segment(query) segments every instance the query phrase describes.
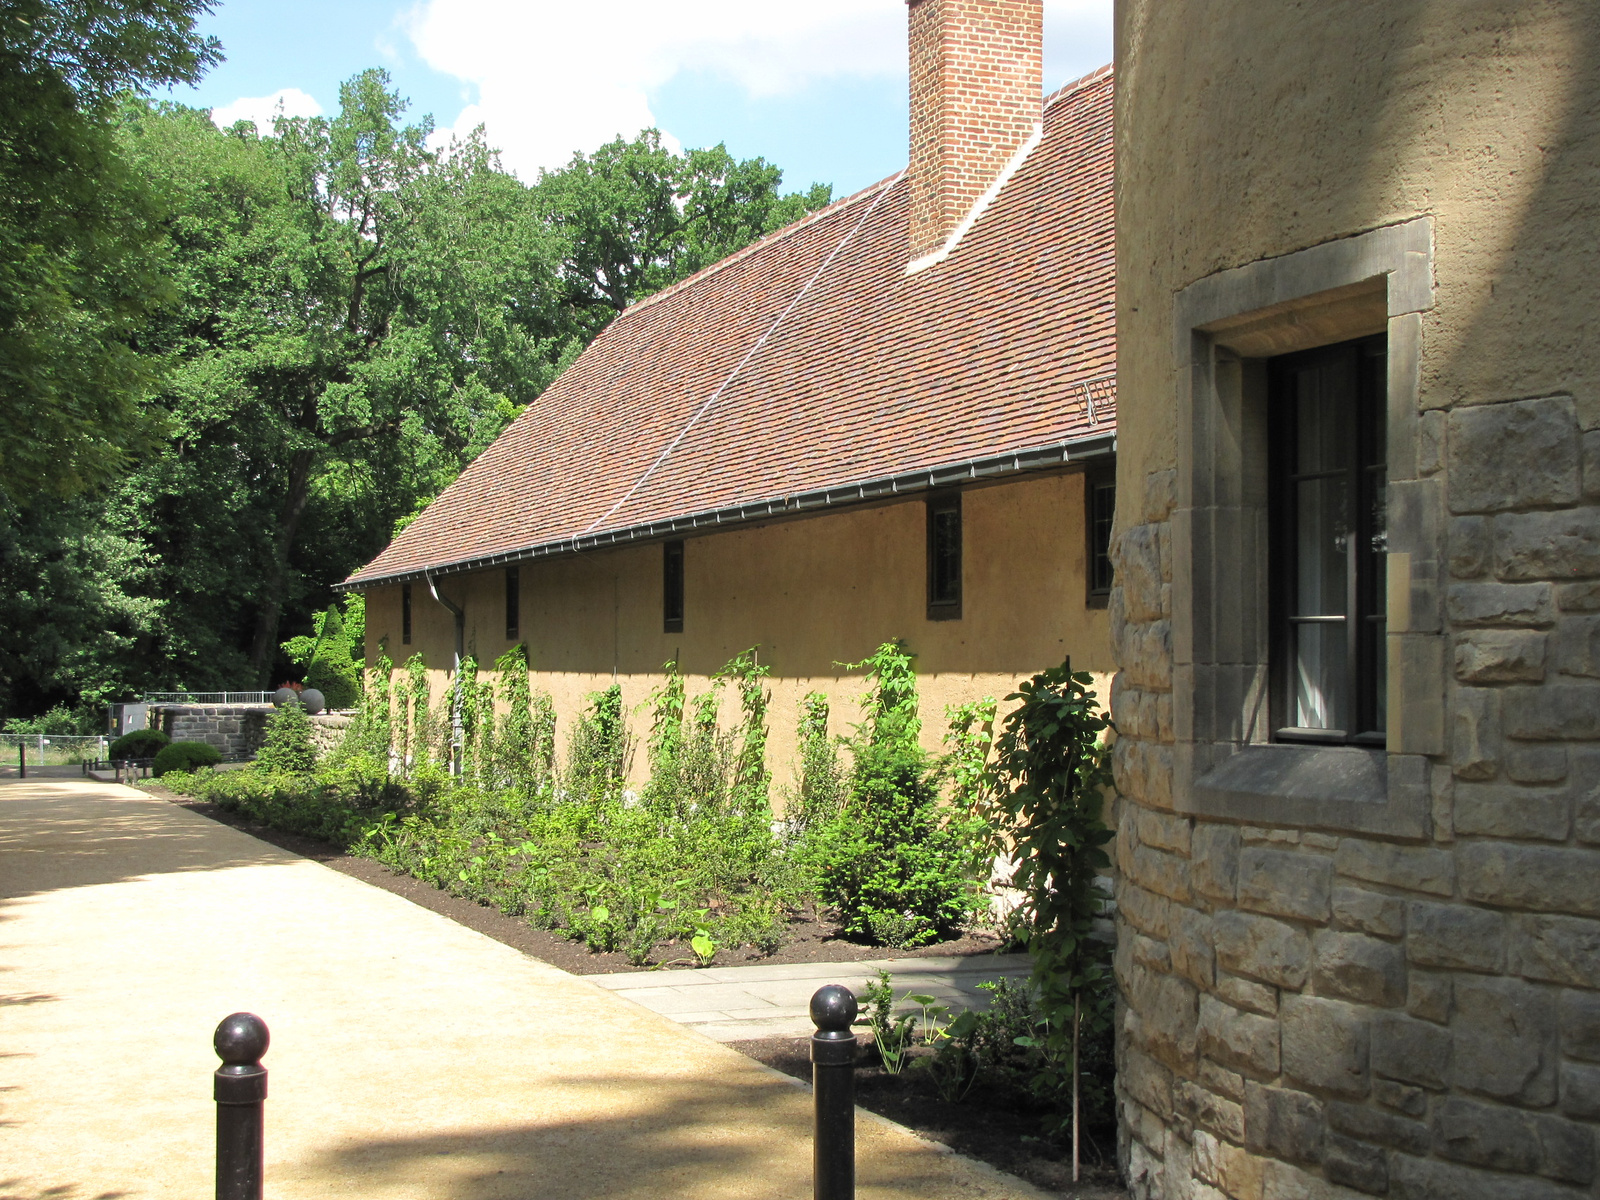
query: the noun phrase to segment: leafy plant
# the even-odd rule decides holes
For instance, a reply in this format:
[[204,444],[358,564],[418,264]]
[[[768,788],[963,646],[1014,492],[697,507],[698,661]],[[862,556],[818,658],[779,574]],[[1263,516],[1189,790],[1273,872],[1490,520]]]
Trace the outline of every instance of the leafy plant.
[[811,838],[807,853],[816,866],[819,898],[835,908],[846,935],[898,947],[917,946],[954,932],[973,911],[979,862],[973,848],[978,840],[969,820],[938,805],[938,769],[918,743],[917,699],[912,659],[900,642],[889,642],[863,663],[869,671],[870,687],[864,703],[865,719],[857,729],[849,798],[841,812]]
[[131,731],[112,741],[108,749],[108,756],[112,761],[151,758],[170,743],[170,737],[160,730],[147,728]]
[[718,674],[718,679],[732,679],[736,684],[740,699],[741,721],[738,731],[738,748],[730,783],[731,801],[742,812],[770,812],[770,775],[766,763],[767,726],[766,717],[771,695],[764,683],[771,670],[759,663],[755,646],[728,662]]
[[313,617],[313,635],[294,637],[282,643],[282,650],[291,661],[304,668],[306,685],[322,692],[329,710],[354,708],[361,699],[364,652],[365,604],[361,594],[353,593],[346,596],[344,614],[335,605]]
[[848,774],[841,765],[837,740],[830,737],[828,725],[830,712],[827,695],[812,691],[802,698],[797,732],[799,776],[791,810],[787,815],[790,828],[799,835],[820,828],[839,814],[848,793]]
[[1094,924],[1104,911],[1106,896],[1098,877],[1111,864],[1104,847],[1112,836],[1102,817],[1105,793],[1113,787],[1103,734],[1113,727],[1089,688],[1093,676],[1072,673],[1069,661],[1026,680],[1007,700],[1018,700],[997,741],[990,783],[1008,819],[1020,861],[1013,883],[1025,891],[1029,946],[1046,1027],[1041,1048],[1058,1059],[1070,1051],[1074,1179],[1079,1173],[1081,1049],[1086,1016],[1092,1027],[1104,1016],[1092,1004],[1086,1015],[1084,1001],[1108,975],[1107,947],[1094,936]]
[[545,693],[533,694],[529,685],[527,656],[523,646],[517,645],[496,660],[495,667],[498,674],[497,695],[506,712],[500,718],[494,748],[495,776],[530,795],[550,786],[553,777],[555,717],[550,697]]
[[312,740],[310,719],[303,706],[296,702],[286,704],[268,718],[264,742],[255,759],[257,769],[268,772],[302,775],[311,773],[316,767],[316,756]]
[[153,777],[161,777],[172,771],[191,772],[199,768],[213,767],[222,761],[221,752],[207,743],[189,742],[173,742],[161,748],[154,756],[151,769]]
[[588,709],[580,716],[571,736],[567,769],[567,786],[572,793],[593,799],[606,795],[618,789],[626,776],[631,755],[620,685],[614,683],[608,689],[590,694]]
[[916,1014],[909,1012],[894,1013],[895,1000],[891,974],[879,968],[875,979],[866,982],[860,995],[862,1002],[862,1013],[855,1024],[868,1026],[872,1030],[875,1048],[884,1071],[890,1075],[898,1075],[904,1070],[915,1036]]
[[939,1005],[935,997],[917,994],[907,998],[921,1006],[920,1022],[924,1042],[934,1053],[916,1059],[912,1066],[928,1074],[941,1098],[950,1103],[960,1102],[970,1090],[978,1076],[978,1060],[973,1047],[980,1027],[979,1014],[967,1009],[950,1016],[948,1006]]

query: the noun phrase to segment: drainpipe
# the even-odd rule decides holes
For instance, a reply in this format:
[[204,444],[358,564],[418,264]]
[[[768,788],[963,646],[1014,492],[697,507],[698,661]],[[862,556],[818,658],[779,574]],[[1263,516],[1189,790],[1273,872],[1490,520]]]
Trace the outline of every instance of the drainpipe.
[[464,631],[465,617],[464,610],[451,601],[439,591],[436,582],[430,573],[423,572],[432,597],[454,616],[454,661],[452,677],[458,672],[464,657]]
[[[457,680],[464,656],[464,637],[465,611],[441,593],[431,573],[423,572],[432,597],[454,616],[454,661],[451,678]],[[452,706],[452,754],[451,771],[458,774],[461,769],[462,715],[460,709],[460,698],[458,694]]]

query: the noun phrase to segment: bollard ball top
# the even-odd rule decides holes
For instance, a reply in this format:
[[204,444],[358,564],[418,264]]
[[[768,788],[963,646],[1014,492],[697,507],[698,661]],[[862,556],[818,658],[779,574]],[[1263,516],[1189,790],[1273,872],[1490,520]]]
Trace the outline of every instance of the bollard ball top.
[[227,1065],[252,1065],[259,1061],[269,1046],[269,1032],[264,1021],[253,1013],[239,1012],[226,1017],[218,1026],[214,1035],[214,1046],[217,1054]]
[[857,999],[850,989],[842,985],[832,984],[820,988],[813,996],[810,1002],[810,1017],[819,1030],[827,1032],[844,1032],[849,1030],[858,1013]]

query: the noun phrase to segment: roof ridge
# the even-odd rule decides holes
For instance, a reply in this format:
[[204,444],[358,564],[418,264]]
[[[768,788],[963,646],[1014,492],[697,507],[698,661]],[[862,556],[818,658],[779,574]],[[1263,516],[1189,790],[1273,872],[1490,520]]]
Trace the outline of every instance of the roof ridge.
[[827,205],[747,245],[723,258],[660,290],[633,302],[624,309],[618,319],[649,306],[690,286],[740,261],[766,246],[790,235],[815,222],[892,185],[905,173],[903,169],[850,195],[831,202]]
[[1114,63],[1107,63],[1080,77],[1065,84],[1056,91],[1046,96],[1041,107],[1046,110],[1056,103],[1114,73]]

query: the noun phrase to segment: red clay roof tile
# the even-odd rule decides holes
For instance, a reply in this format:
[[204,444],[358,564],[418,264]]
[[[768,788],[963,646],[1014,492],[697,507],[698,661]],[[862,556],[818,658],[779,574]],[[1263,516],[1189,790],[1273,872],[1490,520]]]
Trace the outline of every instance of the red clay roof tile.
[[630,307],[397,538],[347,583],[358,586],[542,548],[572,539],[1113,432],[1115,371],[1111,71],[1105,67],[1047,100],[1043,139],[945,260],[908,277],[907,186],[901,175],[863,190]]

